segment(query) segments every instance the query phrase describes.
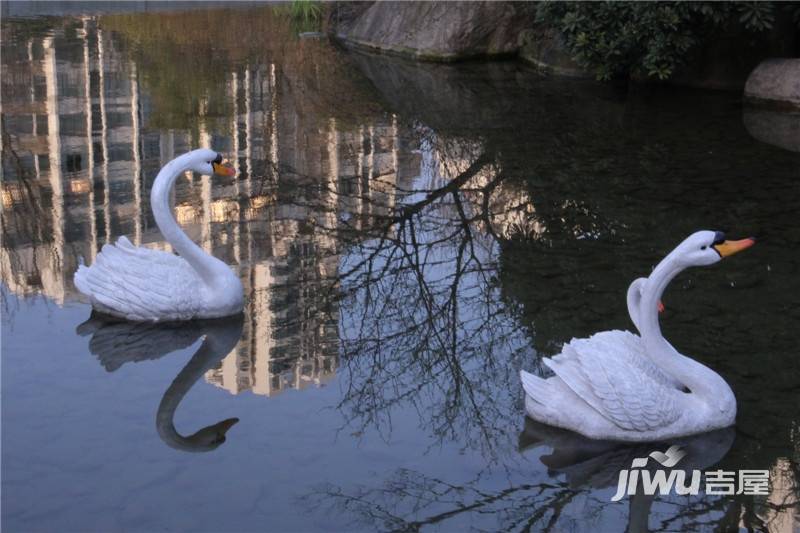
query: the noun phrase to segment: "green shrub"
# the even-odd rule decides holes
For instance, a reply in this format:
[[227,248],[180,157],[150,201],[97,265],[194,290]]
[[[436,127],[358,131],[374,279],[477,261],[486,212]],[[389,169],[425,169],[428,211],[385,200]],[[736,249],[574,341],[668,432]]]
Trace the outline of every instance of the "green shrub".
[[314,32],[321,29],[324,12],[322,4],[314,0],[294,0],[289,4],[288,13],[292,22],[295,33]]
[[541,2],[537,14],[539,21],[560,31],[574,60],[584,67],[594,72],[597,78],[602,80],[631,76],[656,78],[662,80],[669,78],[687,56],[687,52],[699,43],[713,37],[715,30],[738,25],[749,32],[758,33],[771,29],[778,13],[793,9],[796,21],[799,11],[797,4],[776,6],[774,2]]

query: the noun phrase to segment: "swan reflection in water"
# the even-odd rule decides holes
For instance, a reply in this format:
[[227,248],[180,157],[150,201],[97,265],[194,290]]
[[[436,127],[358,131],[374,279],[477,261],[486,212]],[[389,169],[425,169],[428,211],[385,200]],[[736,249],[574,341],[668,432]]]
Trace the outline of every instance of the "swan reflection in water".
[[[443,476],[405,467],[398,468],[385,479],[376,483],[338,485],[334,483],[322,483],[305,496],[303,501],[312,508],[343,515],[363,529],[402,531],[417,531],[429,528],[458,531],[470,529],[513,531],[541,531],[598,530],[626,530],[631,533],[648,531],[652,519],[654,531],[671,530],[693,531],[717,526],[722,532],[738,528],[741,507],[733,501],[700,492],[698,496],[683,500],[676,506],[674,496],[648,496],[639,491],[627,497],[628,504],[613,504],[609,489],[616,487],[621,470],[631,469],[631,461],[678,444],[686,454],[672,469],[666,468],[668,479],[672,471],[711,470],[729,453],[737,431],[732,427],[661,443],[626,443],[586,439],[578,434],[540,424],[526,417],[524,428],[519,435],[518,451],[476,471],[456,472]],[[665,503],[651,512],[652,504],[657,498]],[[627,516],[621,513],[622,505],[628,506]],[[487,479],[495,479],[495,486],[487,485]]]
[[[646,458],[653,451],[663,451],[675,444],[687,454],[672,468],[663,467],[648,460],[648,468],[658,467],[670,472],[674,470],[686,472],[686,480],[691,476],[691,470],[705,470],[719,463],[729,451],[735,439],[735,428],[729,427],[697,435],[673,439],[663,443],[628,443],[588,439],[574,432],[545,425],[525,417],[525,426],[520,435],[519,444],[520,453],[527,454],[540,448],[550,449],[551,453],[539,456],[540,462],[547,467],[550,476],[563,475],[569,487],[576,489],[602,489],[616,486],[620,477],[620,471],[630,469],[634,458]],[[644,494],[639,483],[637,492],[629,497],[628,532],[649,532],[648,525],[651,505],[657,496]]]
[[228,430],[238,422],[239,418],[229,418],[203,428],[188,436],[180,435],[174,425],[174,414],[183,398],[197,381],[209,370],[213,368],[234,349],[242,334],[244,316],[240,315],[223,319],[196,321],[185,323],[165,323],[125,322],[94,313],[89,320],[78,326],[76,332],[83,336],[92,335],[89,345],[91,353],[97,356],[103,367],[111,373],[127,362],[135,362],[160,358],[172,352],[189,347],[203,336],[203,341],[191,359],[175,378],[164,394],[157,410],[156,425],[160,437],[169,446],[175,449],[190,452],[207,452],[215,449],[225,442]]

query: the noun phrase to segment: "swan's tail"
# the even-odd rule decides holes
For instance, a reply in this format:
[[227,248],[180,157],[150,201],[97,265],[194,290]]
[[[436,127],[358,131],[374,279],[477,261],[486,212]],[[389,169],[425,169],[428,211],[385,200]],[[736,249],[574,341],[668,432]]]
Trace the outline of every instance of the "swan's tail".
[[523,370],[520,370],[520,376],[525,394],[535,401],[543,405],[547,405],[548,401],[552,396],[552,386],[546,380]]

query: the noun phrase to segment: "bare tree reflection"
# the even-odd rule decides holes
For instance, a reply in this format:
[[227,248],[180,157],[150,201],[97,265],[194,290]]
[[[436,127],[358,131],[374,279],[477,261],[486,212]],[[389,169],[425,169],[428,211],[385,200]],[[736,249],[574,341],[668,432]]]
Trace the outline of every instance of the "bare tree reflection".
[[[53,201],[51,191],[45,191],[34,183],[34,179],[26,169],[22,159],[30,154],[21,154],[15,149],[6,127],[6,121],[2,121],[2,163],[4,168],[13,169],[17,176],[15,184],[3,184],[3,211],[0,217],[0,231],[4,250],[3,259],[0,263],[0,276],[7,284],[9,280],[19,281],[22,277],[26,282],[41,283],[43,269],[61,269],[63,259],[58,253],[48,254],[20,252],[27,246],[51,242],[55,238],[51,218],[46,215],[46,206]],[[43,262],[50,263],[46,267]],[[4,300],[3,305],[8,305]]]
[[[311,496],[309,500],[318,500],[330,510],[345,513],[354,517],[356,525],[386,531],[416,532],[427,526],[439,526],[452,527],[452,522],[474,513],[481,517],[504,518],[502,529],[509,531],[551,531],[560,517],[563,510],[582,491],[569,488],[564,482],[550,482],[535,484],[522,484],[496,491],[482,489],[478,479],[466,484],[457,485],[410,470],[400,469],[382,487],[356,489],[349,492],[337,487],[328,486]],[[526,513],[522,509],[534,511]]]
[[[526,455],[537,457],[548,470],[544,482],[523,482],[526,475],[535,480],[542,476],[517,465],[520,472],[501,488],[487,489],[486,480],[476,479],[460,483],[453,483],[406,469],[397,470],[381,487],[363,487],[347,490],[330,485],[322,487],[308,498],[319,501],[332,510],[353,516],[358,525],[381,530],[402,531],[420,531],[424,526],[438,525],[447,529],[467,529],[460,520],[468,514],[470,528],[510,531],[560,531],[593,527],[608,528],[609,521],[632,532],[650,531],[650,524],[657,524],[653,530],[701,530],[723,527],[740,507],[736,501],[714,496],[675,497],[647,496],[638,491],[627,503],[611,504],[608,499],[611,493],[601,490],[616,486],[620,470],[629,468],[634,457],[645,457],[655,449],[661,449],[659,444],[629,445],[619,443],[588,440],[576,434],[527,421],[520,438],[520,449]],[[717,464],[732,446],[735,431],[728,429],[676,441],[688,454],[678,468],[682,470],[705,469]],[[620,506],[629,506],[628,512],[620,517],[617,511]]]
[[453,439],[493,455],[496,440],[511,429],[518,393],[515,374],[522,358],[530,361],[531,353],[525,330],[521,329],[506,308],[499,303],[496,272],[499,243],[495,229],[508,204],[496,200],[505,176],[479,142],[443,142],[428,130],[420,129],[421,173],[411,184],[398,184],[396,205],[375,205],[361,217],[349,217],[321,230],[333,232],[345,247],[331,295],[340,300],[340,338],[343,363],[347,376],[340,406],[350,424],[361,430],[373,424],[386,435],[391,429],[391,412],[402,405],[415,407],[420,414],[422,423],[438,440]]

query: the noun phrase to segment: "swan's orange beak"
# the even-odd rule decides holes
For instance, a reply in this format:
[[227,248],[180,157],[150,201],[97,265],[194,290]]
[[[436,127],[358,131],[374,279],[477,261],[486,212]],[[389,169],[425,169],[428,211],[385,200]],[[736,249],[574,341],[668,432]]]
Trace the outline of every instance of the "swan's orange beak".
[[222,176],[234,176],[235,172],[234,168],[230,164],[226,164],[214,162],[213,161],[212,166],[215,174]]
[[713,245],[713,247],[722,259],[750,247],[755,244],[755,238],[747,238],[742,240],[732,241],[727,240],[719,244]]

